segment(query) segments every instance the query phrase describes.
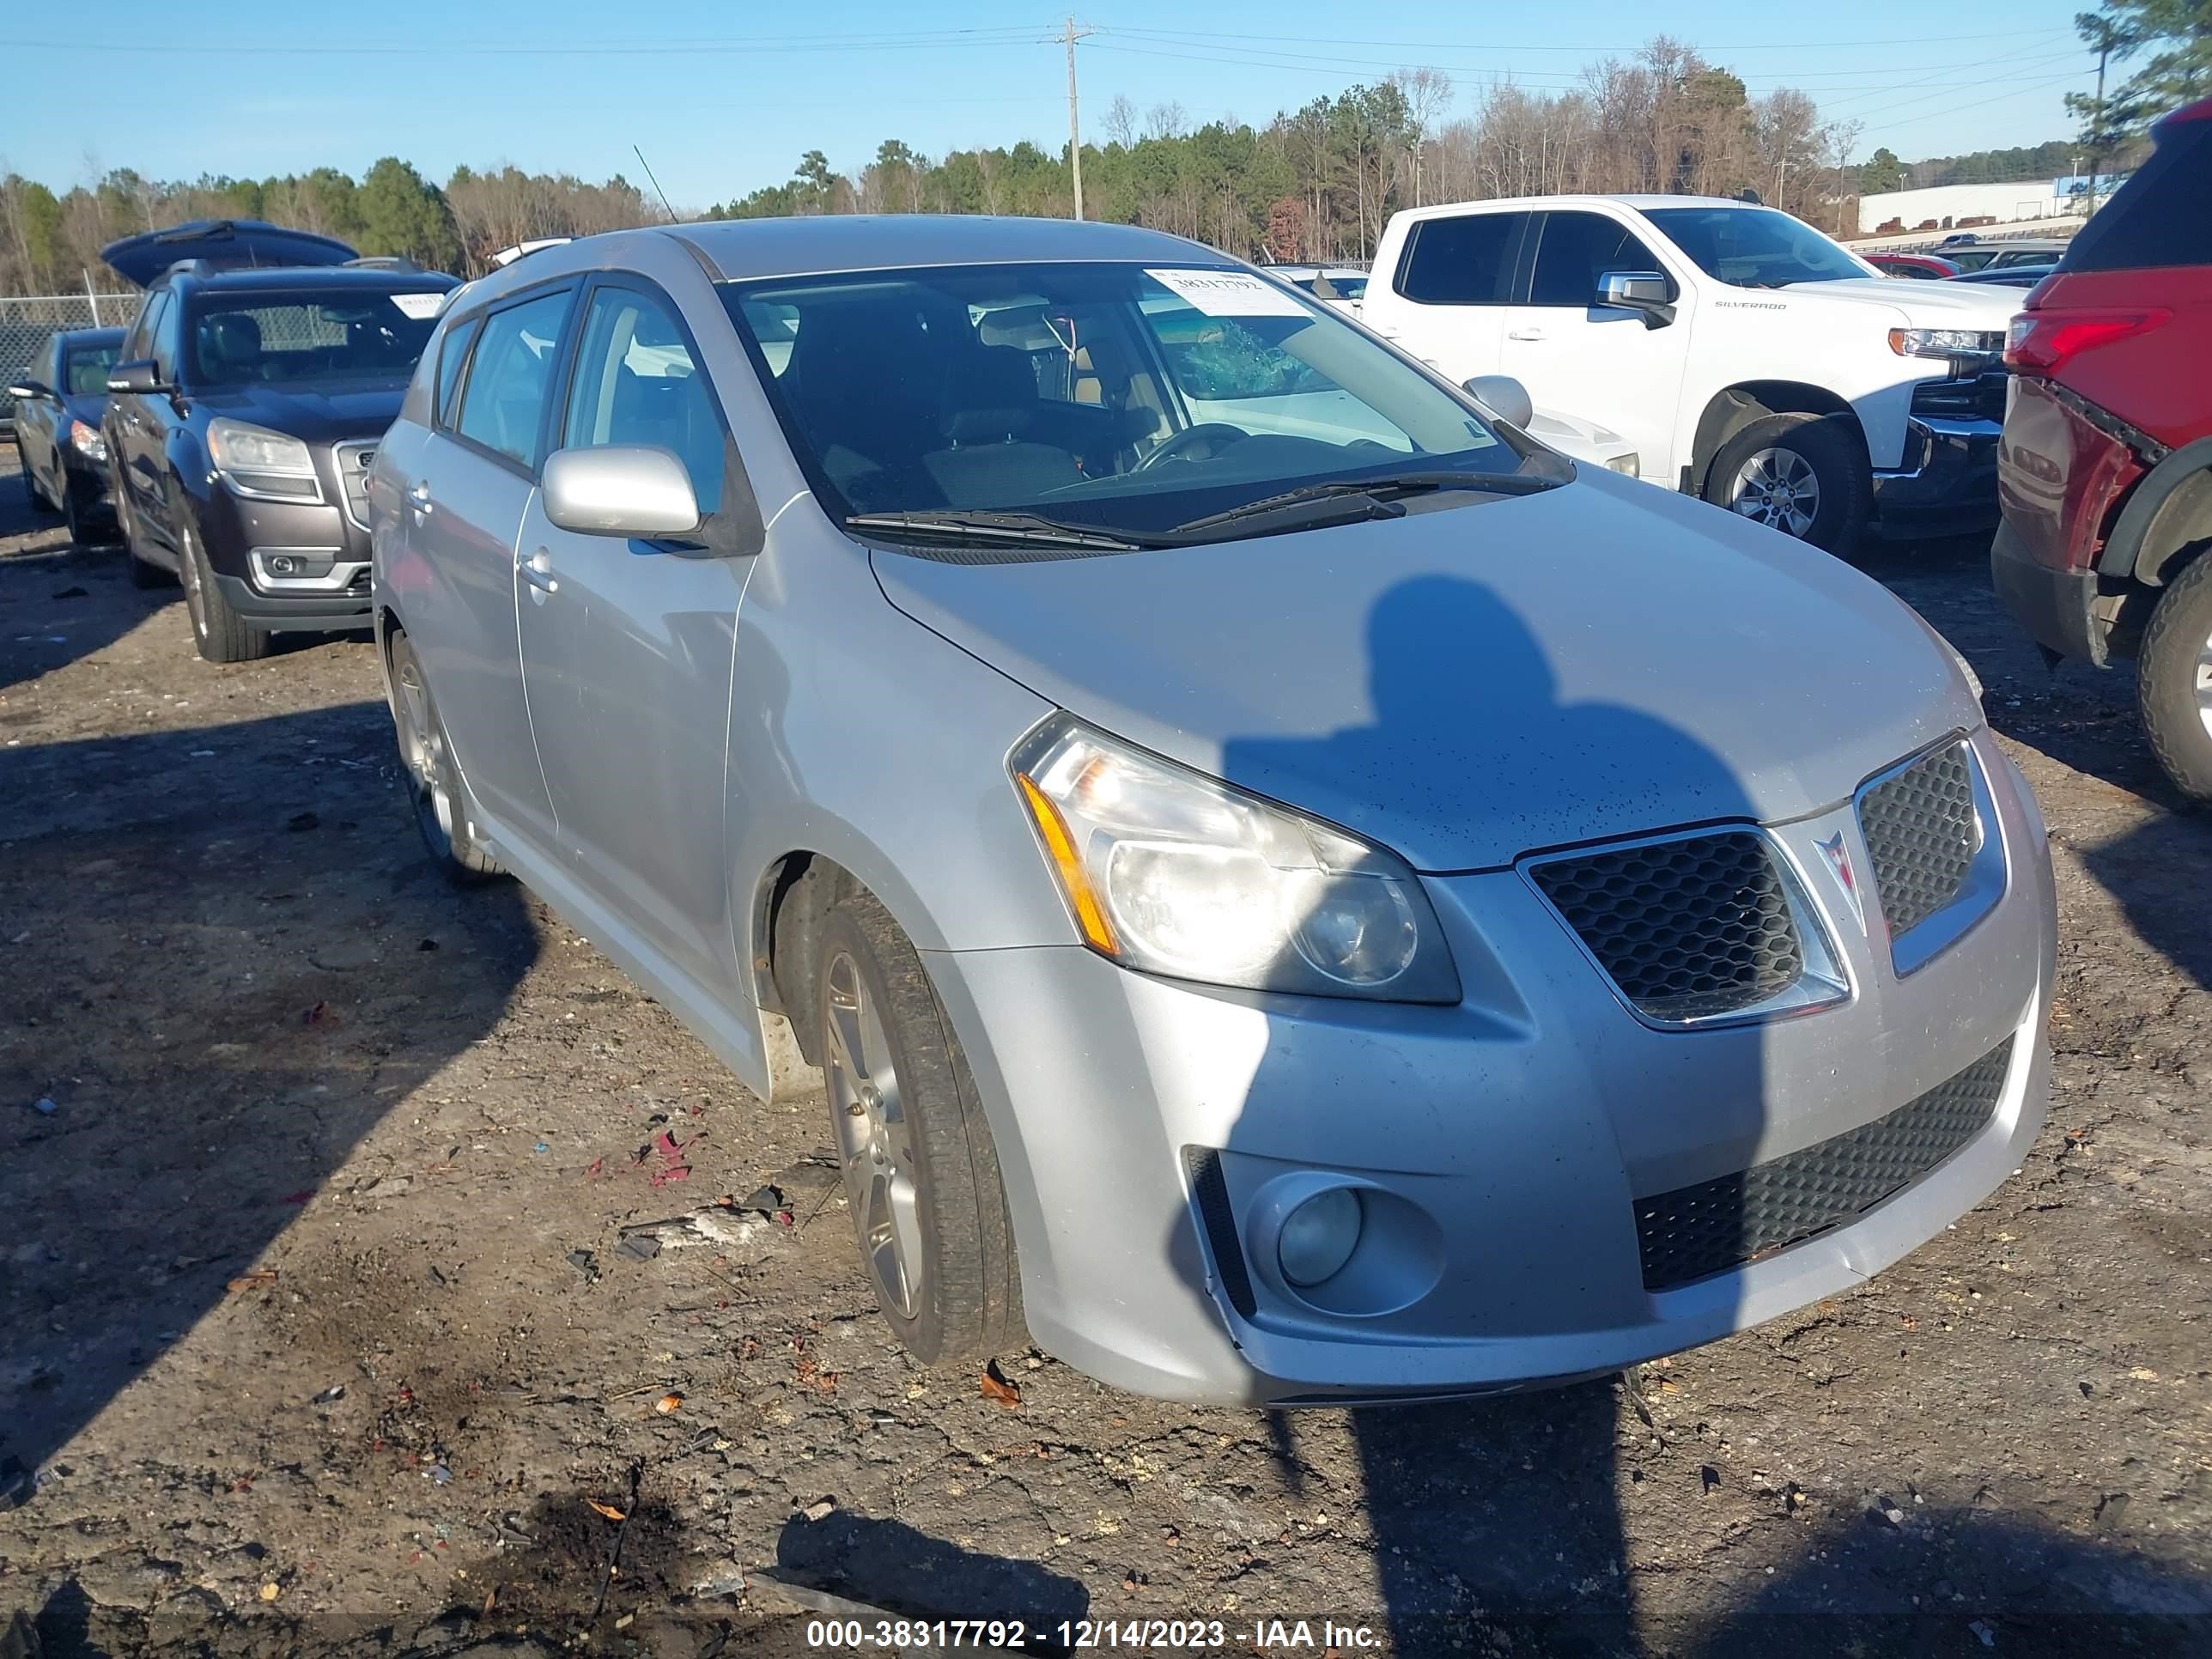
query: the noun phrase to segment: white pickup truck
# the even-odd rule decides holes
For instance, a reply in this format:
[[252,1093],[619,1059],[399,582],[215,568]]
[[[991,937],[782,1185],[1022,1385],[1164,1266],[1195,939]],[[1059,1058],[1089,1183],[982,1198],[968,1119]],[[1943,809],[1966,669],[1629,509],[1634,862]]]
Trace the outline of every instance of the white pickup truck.
[[1848,553],[1871,520],[1890,535],[1940,534],[1990,527],[1996,520],[1995,457],[2005,401],[2000,353],[2019,292],[1888,278],[1802,222],[1774,210],[1734,200],[1679,196],[1558,196],[1425,207],[1395,214],[1386,228],[1364,298],[1363,323],[1458,382],[1494,374],[1520,380],[1538,405],[1572,410],[1618,429],[1636,449],[1644,478],[1674,485],[1833,551]]

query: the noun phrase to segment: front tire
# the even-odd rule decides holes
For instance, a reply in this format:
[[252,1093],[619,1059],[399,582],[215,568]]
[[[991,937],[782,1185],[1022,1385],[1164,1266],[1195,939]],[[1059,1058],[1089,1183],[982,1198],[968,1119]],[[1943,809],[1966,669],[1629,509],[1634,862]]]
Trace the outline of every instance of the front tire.
[[2169,584],[2146,625],[2137,659],[2137,694],[2140,715],[2153,753],[2175,785],[2195,802],[2212,805],[2212,554],[2200,555]]
[[1863,448],[1847,416],[1800,412],[1765,416],[1745,427],[1718,450],[1707,473],[1705,499],[1838,556],[1847,556],[1855,550],[1870,514],[1872,478]]
[[873,896],[858,892],[838,904],[824,927],[818,994],[825,1079],[860,1248],[884,1316],[902,1343],[925,1365],[975,1364],[1025,1340],[1014,1244],[995,1151],[962,1048],[914,946]]
[[246,623],[224,598],[186,514],[178,514],[179,562],[188,612],[199,655],[211,663],[234,664],[266,658],[273,646],[270,633]]
[[501,873],[501,866],[471,833],[465,800],[446,732],[419,661],[404,631],[393,630],[388,646],[396,732],[402,762],[411,784],[416,823],[432,862],[455,885],[473,885]]

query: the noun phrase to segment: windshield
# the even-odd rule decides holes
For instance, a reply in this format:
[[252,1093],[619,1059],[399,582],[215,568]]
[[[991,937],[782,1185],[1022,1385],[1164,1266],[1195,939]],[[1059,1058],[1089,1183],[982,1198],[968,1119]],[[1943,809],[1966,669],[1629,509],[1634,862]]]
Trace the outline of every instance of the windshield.
[[120,342],[66,348],[64,374],[65,394],[74,396],[105,396],[108,370],[119,356]]
[[760,370],[787,439],[833,514],[1015,511],[1113,534],[1157,532],[1309,485],[1422,471],[1567,476],[1556,459],[1510,446],[1463,401],[1366,337],[1328,307],[1247,271],[1074,263],[931,268],[726,285],[726,303]]
[[1707,274],[1726,283],[1746,288],[1774,289],[1797,283],[1866,277],[1879,275],[1835,242],[1796,218],[1775,210],[1747,207],[1686,207],[1647,210],[1647,216]]
[[317,381],[404,381],[433,330],[441,295],[436,292],[386,294],[276,294],[258,293],[203,296],[195,308],[188,337],[188,385],[203,388]]

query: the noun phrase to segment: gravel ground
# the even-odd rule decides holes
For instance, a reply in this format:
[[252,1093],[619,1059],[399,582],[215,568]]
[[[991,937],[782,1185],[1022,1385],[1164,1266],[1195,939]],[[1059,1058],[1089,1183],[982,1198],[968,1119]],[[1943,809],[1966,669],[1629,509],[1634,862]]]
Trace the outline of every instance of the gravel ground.
[[[175,592],[134,590],[119,551],[76,549],[28,509],[0,447],[0,1620],[20,1608],[46,1653],[804,1653],[800,1584],[932,1619],[1023,1618],[1053,1646],[1145,1637],[1128,1620],[1218,1620],[1227,1651],[1573,1654],[2212,1651],[2212,1237],[2202,1044],[2212,1011],[2212,821],[2184,815],[2140,748],[2122,679],[2045,668],[1995,607],[1974,546],[1892,549],[1873,568],[1967,653],[2051,822],[2063,920],[2051,1124],[2022,1172],[1948,1233],[1857,1292],[1624,1378],[1511,1401],[1369,1413],[1198,1411],[1118,1395],[1036,1352],[1001,1360],[1017,1403],[908,1362],[872,1314],[830,1170],[819,1097],[763,1105],[570,929],[512,884],[459,895],[427,869],[408,818],[370,653],[360,639],[309,641],[234,669],[197,659]],[[655,1186],[665,1132],[691,1173]]]

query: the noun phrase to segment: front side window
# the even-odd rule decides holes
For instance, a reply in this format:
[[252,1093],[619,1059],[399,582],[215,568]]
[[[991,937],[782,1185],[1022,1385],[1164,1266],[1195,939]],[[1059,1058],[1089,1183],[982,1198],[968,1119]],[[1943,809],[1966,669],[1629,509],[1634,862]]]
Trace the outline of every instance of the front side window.
[[69,395],[98,396],[105,392],[109,368],[119,359],[121,347],[119,343],[71,346],[65,353],[62,389]]
[[1878,274],[1829,238],[1789,215],[1765,207],[1703,207],[1646,209],[1646,216],[1707,275],[1735,287],[1775,289],[1796,283],[1867,277]]
[[191,385],[205,388],[320,382],[404,382],[410,375],[434,326],[434,295],[271,293],[252,291],[203,294],[193,305],[185,341]]
[[462,393],[456,428],[461,435],[509,458],[534,472],[540,459],[544,416],[557,344],[571,296],[566,289],[549,293],[490,314],[485,320]]
[[1609,217],[1591,212],[1560,211],[1545,215],[1534,271],[1531,305],[1586,309],[1595,304],[1600,277],[1608,272],[1665,273],[1663,267],[1635,234]]
[[1507,474],[1553,464],[1508,444],[1468,404],[1319,304],[1248,271],[1073,263],[938,268],[726,285],[723,295],[794,451],[830,511],[840,515],[957,511],[1029,514],[1110,533],[1140,537],[1326,481],[1378,480],[1410,472]]
[[126,334],[124,344],[125,359],[136,360],[150,356],[153,331],[161,313],[169,301],[172,291],[165,288],[150,291]]
[[1397,287],[1407,300],[1431,304],[1505,305],[1511,302],[1516,265],[1524,229],[1531,216],[1520,213],[1487,213],[1419,221],[1413,226],[1400,267]]
[[563,441],[571,447],[641,445],[667,449],[684,462],[702,514],[718,511],[722,491],[725,439],[708,384],[700,372],[684,334],[664,305],[640,292],[603,287],[594,292],[583,329],[570,387]]

